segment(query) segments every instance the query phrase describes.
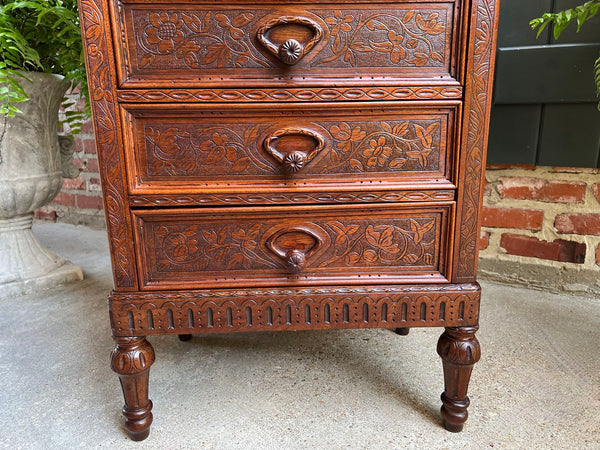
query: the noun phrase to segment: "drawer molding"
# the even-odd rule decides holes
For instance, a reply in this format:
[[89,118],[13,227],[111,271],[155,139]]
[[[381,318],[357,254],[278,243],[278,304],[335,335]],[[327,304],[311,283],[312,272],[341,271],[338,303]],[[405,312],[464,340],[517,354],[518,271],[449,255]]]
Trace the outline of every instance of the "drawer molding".
[[463,90],[460,85],[446,86],[427,85],[429,86],[378,87],[328,88],[316,88],[312,89],[300,88],[288,88],[224,89],[217,87],[213,89],[164,89],[158,90],[152,89],[120,90],[116,93],[120,102],[188,102],[192,101],[213,102],[245,102],[268,101],[291,102],[302,101],[306,102],[317,101],[343,101],[356,100],[360,101],[409,100],[456,100],[462,98]]
[[320,192],[270,193],[237,193],[182,195],[175,194],[167,195],[136,195],[130,196],[130,206],[135,207],[167,207],[213,205],[258,205],[267,204],[352,203],[377,203],[382,202],[386,203],[405,202],[442,202],[453,201],[455,196],[455,190],[413,190],[376,192],[368,191]]
[[133,293],[111,293],[109,303],[112,329],[115,336],[143,336],[163,334],[207,333],[247,331],[290,330],[342,328],[390,328],[416,326],[425,327],[443,326],[448,327],[477,325],[479,315],[480,288],[477,283],[469,284],[447,285],[324,287],[284,289],[204,290],[181,292]]

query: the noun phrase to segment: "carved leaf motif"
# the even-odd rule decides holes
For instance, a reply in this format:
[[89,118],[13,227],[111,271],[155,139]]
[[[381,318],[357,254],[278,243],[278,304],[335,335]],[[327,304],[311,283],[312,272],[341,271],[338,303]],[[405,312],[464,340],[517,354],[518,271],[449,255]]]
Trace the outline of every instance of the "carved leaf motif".
[[202,23],[202,27],[201,32],[203,33],[207,32],[210,26],[210,22],[212,18],[212,14],[211,12],[207,12],[204,17]]
[[208,155],[205,161],[206,164],[213,164],[219,162],[225,155],[225,150],[223,147],[219,146],[214,146],[213,148]]
[[415,132],[417,136],[421,141],[421,144],[426,148],[430,148],[432,143],[432,138],[430,133],[426,135],[425,129],[421,126],[417,124],[414,125]]
[[169,261],[167,260],[161,260],[157,262],[157,270],[160,272],[164,272],[168,271],[171,267],[171,265]]
[[420,225],[417,221],[410,219],[410,225],[412,232],[413,230],[414,235],[413,239],[415,243],[421,243],[424,235],[434,227],[435,221],[431,220],[423,225]]
[[215,231],[213,230],[201,230],[201,232],[204,238],[209,244],[213,244],[217,242],[217,236]]
[[235,61],[235,66],[238,67],[242,67],[246,65],[249,61],[249,58],[246,56],[241,55],[237,57]]
[[369,41],[369,45],[374,49],[381,52],[391,52],[391,51],[393,47],[392,43],[387,41],[381,42],[377,42],[370,40]]
[[371,249],[366,249],[363,255],[363,256],[366,261],[370,263],[374,263],[376,262],[378,258],[378,253]]
[[365,169],[364,168],[363,164],[359,161],[355,159],[351,159],[349,162],[350,167],[354,170],[364,172]]
[[223,44],[218,42],[212,44],[208,46],[208,51],[202,60],[202,64],[208,65],[217,62],[217,67],[222,68],[225,63],[229,58],[229,49]]
[[248,232],[247,236],[251,239],[256,239],[258,236],[261,228],[261,224],[257,224],[253,226],[252,226]]
[[344,57],[344,61],[349,63],[351,66],[355,66],[356,64],[356,58],[354,54],[354,53],[349,50],[345,53]]
[[226,159],[231,162],[235,162],[237,159],[237,154],[236,149],[232,146],[228,146],[227,148],[226,155]]
[[183,21],[190,30],[196,33],[198,33],[202,32],[203,26],[202,28],[202,23],[199,18],[195,15],[191,15],[184,13],[182,13],[182,19]]
[[236,173],[244,172],[250,165],[251,163],[250,158],[246,157],[245,157],[236,161],[232,168],[231,167],[231,172]]
[[345,245],[348,241],[349,236],[353,235],[359,230],[360,226],[355,224],[351,225],[345,225],[340,222],[330,222],[326,223],[338,234],[335,240],[335,246],[341,246]]
[[427,165],[426,157],[423,151],[417,150],[410,150],[412,151],[407,151],[406,154],[409,158],[417,160],[422,168],[425,168]]
[[191,227],[186,227],[183,232],[184,235],[190,237],[194,236],[196,233],[199,227],[197,226],[189,226]]
[[413,64],[418,67],[420,67],[424,66],[427,62],[429,58],[426,54],[419,52],[415,52],[414,56],[415,57],[407,61],[412,64]]
[[244,260],[244,257],[242,253],[237,253],[233,255],[232,255],[229,260],[227,264],[227,269],[239,268],[242,264]]
[[409,123],[405,121],[397,125],[395,125],[392,131],[395,136],[401,137],[405,136],[408,132],[409,128]]
[[254,16],[252,13],[242,13],[234,18],[232,21],[232,25],[235,27],[243,27],[250,23]]
[[419,258],[417,255],[413,254],[407,254],[404,256],[404,260],[409,263],[412,264],[414,264]]
[[391,168],[396,169],[400,168],[404,166],[408,160],[407,158],[395,158],[390,161],[389,166]]
[[357,263],[360,259],[360,255],[358,253],[354,252],[351,252],[346,255],[344,261],[345,259],[346,264],[351,265],[353,265]]
[[430,56],[432,59],[442,63],[444,62],[444,58],[441,54],[436,52],[432,52]]
[[256,140],[260,127],[261,126],[257,124],[257,125],[245,130],[244,134],[244,138],[245,142],[250,142]]
[[228,17],[221,13],[217,13],[216,15],[215,13],[215,20],[216,20],[220,27],[225,28],[230,24],[229,21]]
[[360,52],[372,52],[373,50],[372,48],[368,46],[361,42],[358,42],[351,44],[350,47],[352,50]]

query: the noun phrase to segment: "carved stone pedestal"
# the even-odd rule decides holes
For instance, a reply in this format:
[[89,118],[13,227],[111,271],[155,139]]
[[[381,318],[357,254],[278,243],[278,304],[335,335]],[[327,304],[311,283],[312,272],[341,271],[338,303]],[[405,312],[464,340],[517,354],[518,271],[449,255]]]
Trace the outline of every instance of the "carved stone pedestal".
[[8,219],[0,219],[0,298],[6,298],[48,288],[83,279],[83,274],[81,268],[65,260],[41,244],[31,230],[33,213],[24,215]]

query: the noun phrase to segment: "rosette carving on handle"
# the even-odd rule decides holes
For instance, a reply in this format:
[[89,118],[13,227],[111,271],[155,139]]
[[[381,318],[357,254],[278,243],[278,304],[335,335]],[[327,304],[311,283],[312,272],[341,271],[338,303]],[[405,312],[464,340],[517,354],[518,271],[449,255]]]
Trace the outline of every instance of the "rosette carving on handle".
[[[311,19],[304,17],[284,16],[269,21],[263,24],[257,31],[257,40],[274,56],[287,65],[293,65],[300,61],[307,53],[311,51],[314,47],[323,38],[323,30],[316,22]],[[309,28],[312,33],[312,37],[305,42],[299,42],[294,35],[280,41],[282,42],[273,42],[270,37],[270,33],[273,29],[285,25],[294,25]]]
[[[325,141],[323,137],[315,131],[304,128],[283,128],[272,133],[265,139],[263,144],[264,150],[280,163],[285,173],[292,174],[296,173],[304,168],[306,164],[312,160],[325,146]],[[307,151],[299,150],[294,150],[287,152],[278,149],[277,141],[284,138],[293,138],[294,136],[299,137],[310,137],[314,142],[313,148]],[[288,142],[288,146],[294,147],[294,142]]]
[[301,271],[304,267],[306,263],[306,256],[302,251],[298,250],[291,250],[286,253],[286,264],[288,271],[293,273],[297,273]]

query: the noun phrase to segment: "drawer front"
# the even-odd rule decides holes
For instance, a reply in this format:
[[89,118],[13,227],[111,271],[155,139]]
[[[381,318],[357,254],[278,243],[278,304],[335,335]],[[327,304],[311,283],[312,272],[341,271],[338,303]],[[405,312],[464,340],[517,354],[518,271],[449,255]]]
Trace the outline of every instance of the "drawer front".
[[379,205],[375,208],[360,206],[331,207],[327,206],[300,207],[220,208],[134,211],[140,275],[144,289],[170,289],[236,286],[281,286],[292,285],[448,282],[445,268],[449,267],[445,248],[448,237],[448,224],[453,204],[424,208],[413,206]]
[[453,188],[453,133],[456,104],[439,105],[407,103],[387,105],[383,108],[366,104],[351,108],[347,105],[304,106],[268,104],[220,109],[195,105],[187,107],[161,106],[129,106],[125,108],[128,164],[132,180],[131,189],[134,194],[180,192],[190,193],[226,191],[233,192],[276,190],[321,189],[333,186],[363,188],[365,184],[379,188],[389,185],[409,185]]
[[365,2],[296,2],[289,4],[270,2],[247,4],[204,2],[183,2],[179,3],[128,1],[116,4],[115,42],[119,42],[117,67],[121,67],[120,82],[122,87],[130,87],[237,85],[242,81],[245,86],[293,83],[297,85],[329,84],[334,80],[353,80],[358,84],[388,83],[403,78],[449,78],[455,74],[457,13],[460,3],[455,1]]

